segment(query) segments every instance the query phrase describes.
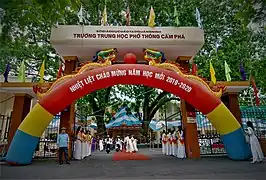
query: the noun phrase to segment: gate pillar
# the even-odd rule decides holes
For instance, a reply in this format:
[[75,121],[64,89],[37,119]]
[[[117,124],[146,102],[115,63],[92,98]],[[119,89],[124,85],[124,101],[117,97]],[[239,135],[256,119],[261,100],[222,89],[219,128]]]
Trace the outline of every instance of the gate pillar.
[[235,117],[240,124],[241,125],[242,125],[241,114],[238,98],[238,93],[225,93],[221,98],[222,101],[227,107],[230,111]]
[[184,131],[185,145],[186,149],[186,153],[187,157],[195,159],[196,158],[200,158],[200,149],[198,139],[198,134],[196,120],[196,116],[194,107],[187,103],[183,100],[181,100],[181,106],[182,120],[182,124]]
[[[60,129],[63,127],[65,127],[68,134],[70,138],[69,149],[68,147],[69,159],[73,158],[72,157],[72,156],[73,139],[72,138],[74,133],[75,115],[75,102],[72,103],[72,104],[67,107],[61,112],[60,119]],[[66,56],[62,58],[66,59],[65,60],[65,64],[64,75],[69,75],[73,73],[73,71],[75,71],[78,58],[75,56]]]
[[8,148],[11,142],[19,126],[30,110],[32,97],[30,95],[22,93],[23,94],[15,94],[15,96],[13,108],[9,131],[8,136],[8,146],[7,146]]
[[[187,157],[192,158],[200,158],[200,149],[198,139],[198,134],[196,120],[196,116],[194,107],[189,104],[183,100],[181,100],[181,105],[182,121],[182,125],[184,130],[185,142],[186,151]],[[190,72],[190,66],[189,61],[191,58],[192,57],[185,56],[181,56],[177,58],[177,61],[180,65],[185,71]]]

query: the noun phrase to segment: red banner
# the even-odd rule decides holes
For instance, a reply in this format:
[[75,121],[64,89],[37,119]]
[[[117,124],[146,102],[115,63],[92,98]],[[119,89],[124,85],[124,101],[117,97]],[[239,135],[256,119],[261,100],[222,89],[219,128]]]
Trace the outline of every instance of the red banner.
[[184,99],[190,104],[203,113],[207,114],[217,107],[221,102],[219,98],[211,94],[208,89],[197,82],[186,78],[179,74],[168,70],[147,65],[133,64],[119,64],[106,67],[98,68],[88,71],[87,71],[72,78],[59,85],[45,96],[40,102],[43,107],[52,114],[55,115],[74,101],[85,95],[97,90],[120,84],[133,84],[137,85],[141,84],[147,86],[164,90],[178,96],[182,99]]

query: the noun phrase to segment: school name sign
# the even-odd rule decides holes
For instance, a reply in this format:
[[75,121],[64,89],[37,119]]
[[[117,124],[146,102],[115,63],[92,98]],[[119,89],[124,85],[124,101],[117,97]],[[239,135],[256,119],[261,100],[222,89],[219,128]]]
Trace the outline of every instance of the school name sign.
[[186,39],[185,35],[183,33],[179,34],[171,33],[165,33],[161,31],[131,31],[127,30],[123,31],[101,30],[96,30],[96,32],[94,33],[73,33],[73,38],[76,39],[158,39],[165,39],[179,40],[177,39],[183,40],[181,39]]
[[68,88],[72,93],[81,90],[87,86],[92,85],[98,81],[104,80],[108,80],[115,77],[122,77],[130,81],[130,78],[135,77],[139,77],[143,78],[148,79],[151,81],[157,80],[155,81],[163,81],[167,84],[175,86],[175,88],[179,88],[184,91],[188,93],[192,91],[192,87],[181,80],[173,77],[169,76],[162,72],[156,72],[134,68],[131,69],[119,69],[108,71],[103,71],[94,75],[89,75],[82,79],[75,82],[76,83],[72,85]]

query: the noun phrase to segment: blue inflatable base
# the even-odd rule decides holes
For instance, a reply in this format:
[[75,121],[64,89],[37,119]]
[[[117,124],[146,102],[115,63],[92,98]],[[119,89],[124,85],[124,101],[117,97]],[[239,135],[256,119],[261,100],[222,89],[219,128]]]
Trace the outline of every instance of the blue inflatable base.
[[221,135],[221,139],[224,145],[229,158],[233,160],[247,160],[251,158],[252,157],[250,147],[247,143],[246,140],[243,129],[241,128],[237,129],[237,130],[225,135]]
[[11,143],[8,151],[6,157],[6,162],[11,165],[26,165],[31,164],[33,155],[39,140],[39,138],[37,137],[32,136],[23,132],[19,130],[17,130],[13,139],[12,143]]

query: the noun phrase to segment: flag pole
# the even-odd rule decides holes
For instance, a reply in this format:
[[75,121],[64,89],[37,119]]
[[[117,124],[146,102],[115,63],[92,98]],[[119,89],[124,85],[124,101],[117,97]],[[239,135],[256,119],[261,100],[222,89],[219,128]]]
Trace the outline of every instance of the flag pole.
[[[255,109],[255,105],[253,101],[252,95],[251,92],[252,94],[251,90],[249,94],[250,96],[251,104],[254,116],[255,114],[256,116]],[[258,122],[255,118],[255,123],[258,128]],[[250,76],[249,80],[250,82],[252,77],[253,78],[252,74],[251,77]],[[254,88],[249,87],[252,89],[253,89],[253,92],[254,90]],[[256,129],[253,130],[256,132]],[[254,92],[253,93],[254,96]]]

